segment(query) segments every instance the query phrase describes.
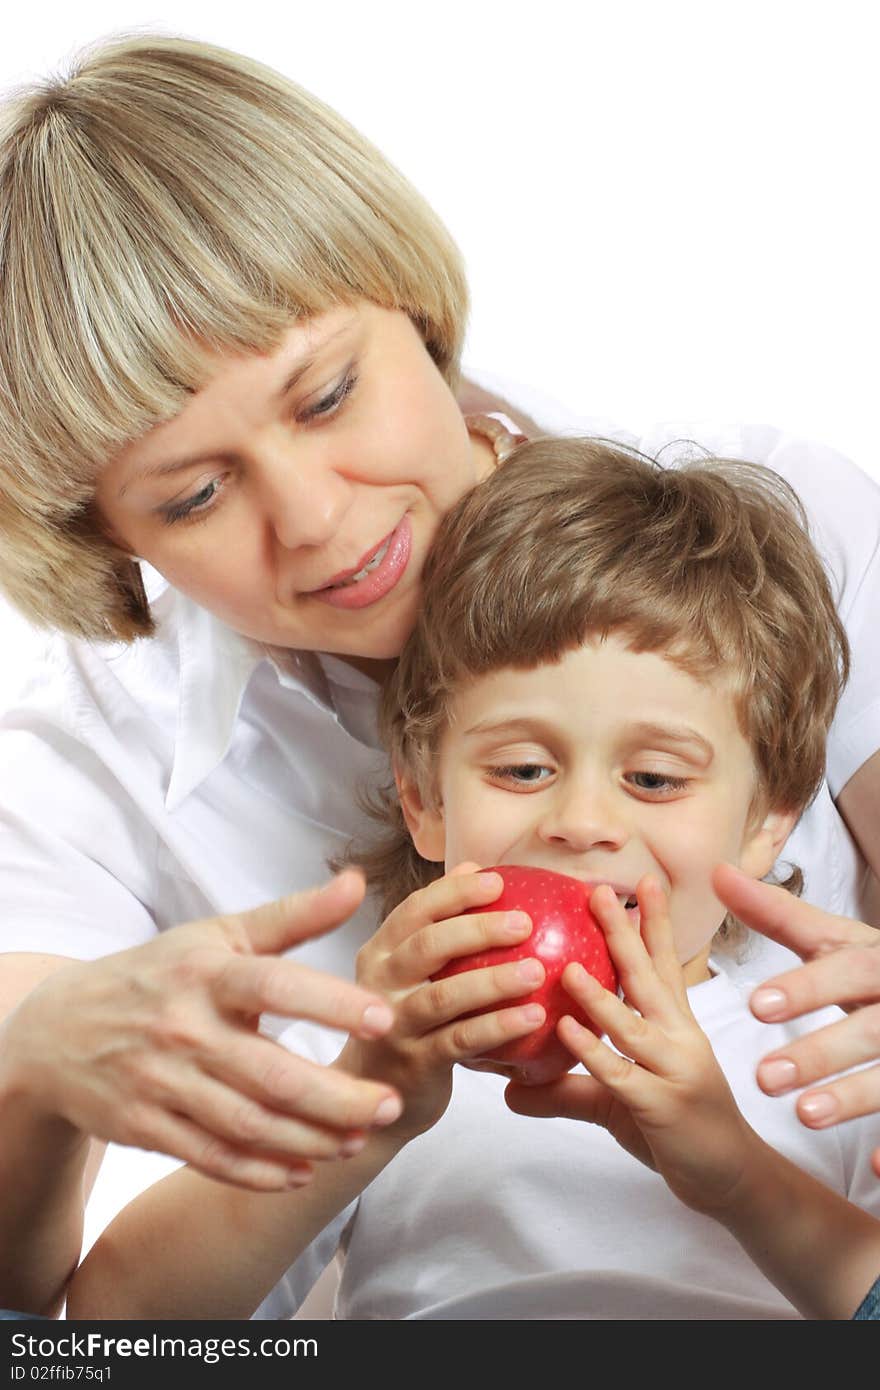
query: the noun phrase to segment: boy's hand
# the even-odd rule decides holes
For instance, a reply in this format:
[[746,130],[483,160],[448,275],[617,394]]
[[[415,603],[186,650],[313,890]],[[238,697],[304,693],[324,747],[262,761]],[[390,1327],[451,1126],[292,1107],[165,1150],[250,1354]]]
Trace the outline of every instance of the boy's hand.
[[630,1153],[661,1174],[677,1197],[695,1210],[717,1214],[733,1197],[759,1141],[740,1112],[708,1040],[692,1015],[670,925],[665,894],[657,881],[647,876],[637,886],[641,931],[635,931],[612,890],[602,886],[593,893],[590,906],[603,928],[621,983],[626,1003],[603,988],[578,965],[569,965],[563,975],[564,986],[605,1032],[617,1052],[568,1015],[559,1021],[558,1034],[564,1043],[592,1074],[588,1077],[569,1075],[547,1087],[526,1087],[512,1083],[506,1090],[507,1104],[518,1113],[535,1116],[559,1115],[602,1125]]
[[[378,1041],[350,1038],[338,1061],[346,1070],[394,1085],[404,1099],[404,1116],[385,1133],[405,1140],[431,1127],[446,1109],[451,1093],[453,1064],[496,1048],[544,1023],[543,1007],[509,1005],[519,996],[530,993],[544,980],[544,968],[536,959],[471,971],[436,982],[429,978],[452,958],[526,939],[532,927],[527,914],[488,911],[463,915],[470,908],[487,906],[501,895],[503,884],[499,874],[479,872],[477,865],[466,863],[413,894],[396,908],[357,956],[357,981],[363,988],[383,994],[395,1011],[395,1025]],[[493,1011],[468,1018],[472,1012],[494,1007]]]

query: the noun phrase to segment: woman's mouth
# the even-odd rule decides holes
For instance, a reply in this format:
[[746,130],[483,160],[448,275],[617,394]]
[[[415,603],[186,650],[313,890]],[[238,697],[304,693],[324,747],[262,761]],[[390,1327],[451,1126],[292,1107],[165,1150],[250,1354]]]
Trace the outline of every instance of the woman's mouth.
[[336,576],[329,584],[311,592],[309,596],[338,608],[359,609],[373,604],[390,592],[399,582],[409,562],[412,546],[412,532],[408,515],[404,515],[396,529],[375,548],[358,570]]

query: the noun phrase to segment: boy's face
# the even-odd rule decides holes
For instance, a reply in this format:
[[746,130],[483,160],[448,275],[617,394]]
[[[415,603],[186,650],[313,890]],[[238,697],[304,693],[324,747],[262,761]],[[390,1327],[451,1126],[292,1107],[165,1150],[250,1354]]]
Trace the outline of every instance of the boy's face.
[[437,763],[440,810],[426,811],[410,787],[401,788],[413,838],[422,856],[451,866],[468,859],[481,865],[522,864],[559,871],[593,884],[609,882],[624,900],[633,896],[639,881],[648,871],[659,878],[667,893],[678,951],[689,985],[708,977],[709,943],[724,919],[724,909],[710,889],[710,871],[721,859],[738,865],[756,878],[767,874],[794,822],[794,816],[772,813],[755,825],[748,816],[757,783],[751,750],[738,726],[732,694],[722,682],[701,683],[659,654],[633,652],[617,637],[569,651],[559,663],[528,670],[507,669],[476,680],[456,697]]

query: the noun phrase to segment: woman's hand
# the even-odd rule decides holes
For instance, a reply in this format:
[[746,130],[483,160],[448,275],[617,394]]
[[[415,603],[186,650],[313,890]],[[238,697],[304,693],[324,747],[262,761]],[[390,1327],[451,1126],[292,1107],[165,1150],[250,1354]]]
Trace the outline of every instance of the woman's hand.
[[[357,978],[368,989],[382,993],[394,1007],[395,1025],[377,1041],[349,1040],[339,1062],[355,1072],[380,1078],[394,1086],[404,1098],[404,1112],[392,1134],[405,1141],[433,1126],[447,1108],[452,1088],[452,1066],[528,1033],[544,1021],[545,1012],[539,1005],[505,1007],[510,1000],[533,991],[544,980],[544,968],[536,959],[470,971],[434,983],[429,978],[452,958],[526,939],[532,928],[527,914],[487,911],[462,915],[470,908],[488,907],[503,891],[500,875],[480,872],[476,864],[465,863],[404,900],[359,953]],[[492,1010],[470,1017],[474,1010]]]
[[296,1057],[256,1030],[261,1012],[309,1019],[365,1037],[379,1036],[393,1024],[391,1009],[377,994],[279,957],[277,953],[341,924],[357,908],[365,892],[362,876],[349,870],[319,889],[291,896],[245,913],[181,925],[138,947],[93,961],[67,965],[52,973],[9,1014],[0,1031],[0,1088],[12,1107],[36,1120],[56,1116],[80,1133],[122,1144],[157,1150],[186,1161],[207,1176],[257,1190],[275,1190],[309,1181],[312,1159],[333,1157],[358,1140],[364,1129],[385,1120],[379,1109],[386,1102],[394,1119],[400,1100],[387,1085],[356,1078]]
[[762,1144],[740,1112],[708,1040],[692,1014],[670,926],[665,894],[656,880],[647,877],[637,886],[641,931],[635,930],[610,887],[596,888],[589,905],[602,927],[621,982],[623,1000],[612,994],[575,963],[566,967],[562,980],[569,993],[607,1035],[613,1048],[568,1015],[560,1020],[557,1031],[565,1045],[591,1074],[587,1076],[568,1075],[547,1086],[523,1086],[512,1082],[505,1093],[508,1105],[517,1113],[534,1116],[563,1116],[602,1125],[631,1155],[661,1174],[675,1196],[697,1211],[718,1215],[730,1201]]
[[[834,1003],[849,1013],[849,1017],[806,1035],[762,1059],[757,1072],[759,1084],[767,1094],[781,1095],[852,1067],[880,1059],[880,931],[862,922],[830,914],[799,900],[782,889],[751,879],[726,863],[715,868],[713,886],[720,899],[746,925],[797,953],[805,964],[766,981],[751,996],[753,1014],[764,1022],[782,1022]],[[803,1123],[815,1129],[880,1110],[880,1064],[847,1075],[798,1097],[797,1112]],[[880,1175],[880,1149],[872,1160]]]

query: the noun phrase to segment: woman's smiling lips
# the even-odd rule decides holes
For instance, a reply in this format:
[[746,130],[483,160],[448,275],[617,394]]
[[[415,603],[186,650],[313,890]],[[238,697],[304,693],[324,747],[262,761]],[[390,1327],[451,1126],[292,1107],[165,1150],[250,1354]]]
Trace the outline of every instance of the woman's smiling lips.
[[[327,585],[307,595],[337,608],[356,609],[367,607],[382,598],[396,586],[406,569],[412,550],[412,532],[408,515],[404,515],[396,529],[377,546],[372,549],[356,568],[336,575]],[[379,563],[358,580],[352,578],[380,555]]]

